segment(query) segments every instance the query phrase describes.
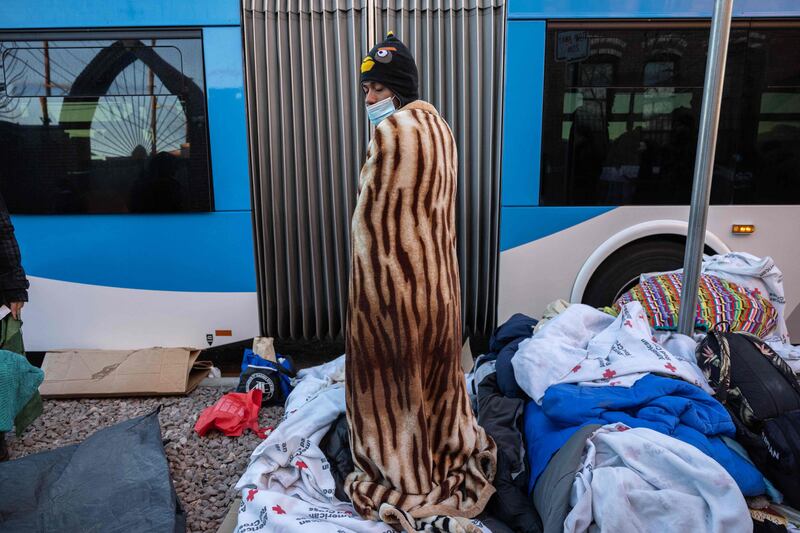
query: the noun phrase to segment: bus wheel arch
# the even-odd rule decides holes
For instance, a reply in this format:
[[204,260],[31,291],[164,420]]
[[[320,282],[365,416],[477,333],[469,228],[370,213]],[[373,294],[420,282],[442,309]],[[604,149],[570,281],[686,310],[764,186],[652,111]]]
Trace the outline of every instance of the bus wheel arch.
[[[641,272],[673,270],[682,267],[683,249],[685,245],[688,225],[685,221],[671,220],[657,220],[635,225],[613,235],[595,250],[584,263],[576,278],[570,298],[570,302],[581,302],[595,306],[610,305],[616,297],[629,288]],[[705,253],[709,254],[730,252],[729,247],[716,235],[707,230],[705,242]]]

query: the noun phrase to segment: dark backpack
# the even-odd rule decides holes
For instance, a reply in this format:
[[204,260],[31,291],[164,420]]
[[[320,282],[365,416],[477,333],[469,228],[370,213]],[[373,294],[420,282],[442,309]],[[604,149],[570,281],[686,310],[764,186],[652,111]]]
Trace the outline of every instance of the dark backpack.
[[789,366],[764,341],[753,335],[712,330],[698,348],[698,361],[710,385],[715,391],[715,397],[727,408],[737,428],[737,440],[744,447],[759,470],[783,493],[786,500],[792,506],[800,506],[800,383]]

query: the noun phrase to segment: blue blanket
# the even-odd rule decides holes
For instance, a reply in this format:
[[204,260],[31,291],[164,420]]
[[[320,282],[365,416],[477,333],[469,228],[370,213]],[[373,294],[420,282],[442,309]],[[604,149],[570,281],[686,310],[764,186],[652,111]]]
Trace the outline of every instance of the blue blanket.
[[717,461],[735,480],[745,496],[753,496],[765,493],[766,488],[763,477],[757,469],[726,446],[720,436],[735,436],[735,428],[729,414],[719,402],[699,388],[684,381],[650,374],[637,381],[632,387],[589,387],[570,384],[554,385],[547,390],[540,407],[533,400],[527,403],[524,417],[526,445],[531,468],[530,491],[555,452],[583,425],[596,424],[623,423],[631,427],[645,427],[671,436],[694,446]]

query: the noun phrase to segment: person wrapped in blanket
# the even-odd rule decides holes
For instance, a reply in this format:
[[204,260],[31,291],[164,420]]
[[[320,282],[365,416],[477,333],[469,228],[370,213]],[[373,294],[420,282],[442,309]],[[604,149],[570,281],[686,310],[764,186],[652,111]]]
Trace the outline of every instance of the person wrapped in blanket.
[[346,338],[346,397],[354,470],[345,482],[345,490],[362,517],[382,521],[408,532],[428,528],[474,528],[470,520],[481,513],[495,489],[492,485],[496,464],[496,444],[477,423],[470,406],[460,362],[462,340],[460,292],[455,220],[457,177],[457,147],[449,125],[432,105],[419,99],[417,67],[408,48],[391,33],[361,61],[361,83],[368,116],[376,126],[360,176],[358,198],[352,219],[352,242]]

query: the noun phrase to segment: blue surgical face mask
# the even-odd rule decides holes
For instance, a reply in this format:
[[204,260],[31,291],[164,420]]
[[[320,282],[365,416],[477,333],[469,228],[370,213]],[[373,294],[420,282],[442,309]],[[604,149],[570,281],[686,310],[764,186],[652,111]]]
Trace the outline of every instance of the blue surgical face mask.
[[366,106],[369,120],[372,124],[377,126],[381,121],[390,116],[397,110],[393,101],[393,97],[389,97],[374,104]]

